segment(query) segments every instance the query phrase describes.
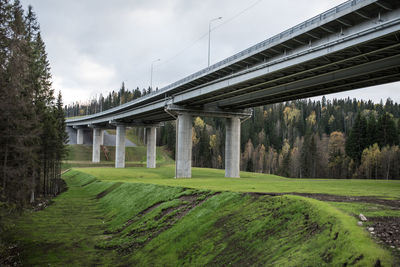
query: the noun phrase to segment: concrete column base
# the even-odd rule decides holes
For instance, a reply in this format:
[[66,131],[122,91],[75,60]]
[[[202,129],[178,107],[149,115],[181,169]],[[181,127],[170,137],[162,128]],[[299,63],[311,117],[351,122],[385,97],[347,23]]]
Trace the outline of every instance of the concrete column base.
[[79,144],[83,144],[84,133],[84,129],[82,128],[78,128],[77,131],[77,142],[75,143]]
[[146,132],[147,151],[147,168],[156,168],[156,127],[152,127],[150,128],[146,128],[145,134]]
[[177,125],[176,127],[177,131],[176,142],[176,178],[191,178],[191,172],[192,150],[192,116],[188,113],[178,114]]
[[240,129],[241,123],[239,117],[233,117],[227,119],[226,124],[226,131],[225,154],[225,177],[240,177]]
[[93,128],[93,144],[92,161],[94,163],[99,163],[100,161],[100,135],[101,129],[97,128]]
[[115,168],[125,168],[125,143],[126,127],[123,125],[117,125],[116,136],[116,147],[115,164]]

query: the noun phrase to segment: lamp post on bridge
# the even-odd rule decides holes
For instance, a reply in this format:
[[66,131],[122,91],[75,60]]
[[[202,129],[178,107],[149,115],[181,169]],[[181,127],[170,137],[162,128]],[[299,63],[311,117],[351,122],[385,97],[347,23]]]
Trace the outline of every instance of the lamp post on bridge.
[[150,88],[152,91],[152,87],[153,73],[153,67],[154,63],[159,61],[162,59],[157,59],[153,61],[152,60],[151,67],[151,71],[150,84]]
[[209,36],[208,41],[208,68],[210,65],[210,42],[211,28],[211,24],[212,22],[217,20],[222,19],[222,17],[219,17],[215,18],[209,21],[209,27],[208,38]]

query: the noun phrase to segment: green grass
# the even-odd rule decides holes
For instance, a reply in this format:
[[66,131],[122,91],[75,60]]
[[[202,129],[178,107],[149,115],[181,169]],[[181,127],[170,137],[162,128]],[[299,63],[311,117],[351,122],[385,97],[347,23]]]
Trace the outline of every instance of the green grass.
[[[79,266],[99,264],[110,265],[117,257],[116,251],[100,251],[94,248],[95,244],[99,242],[103,237],[103,232],[106,227],[104,223],[104,215],[101,208],[91,195],[81,188],[79,184],[80,180],[71,178],[67,179],[69,190],[54,199],[54,203],[42,211],[26,214],[20,218],[17,224],[15,236],[22,251],[23,264],[27,266],[45,266],[49,265],[64,266]],[[109,183],[104,183],[104,188],[108,187]]]
[[[110,166],[114,165],[115,159],[115,147],[111,146],[107,146],[109,153],[109,160],[106,160],[104,153],[101,152],[100,157],[100,164],[95,164],[91,163],[92,157],[92,146],[84,145],[67,145],[68,155],[64,162],[70,166],[74,166],[78,167],[90,165],[91,166],[101,165]],[[135,147],[126,147],[125,153],[126,163],[127,165],[131,164],[135,164],[136,167],[138,163],[139,164],[146,164],[146,159],[147,147],[141,146]],[[157,165],[167,164],[171,164],[173,161],[163,147],[157,147],[156,152],[156,157]]]
[[131,141],[136,144],[140,146],[140,145],[144,145],[143,139],[138,137],[136,134],[137,129],[131,128],[129,129],[127,129],[126,133],[126,137]]
[[[143,146],[144,144],[143,139],[138,137],[136,133],[137,129],[138,128],[127,128],[126,131],[126,138],[135,144],[139,146]],[[111,130],[107,130],[108,134],[115,135],[116,135],[116,130],[112,129]]]
[[82,168],[81,171],[94,176],[101,180],[105,181],[139,183],[150,183],[155,184],[221,191],[248,192],[266,192],[287,193],[291,192],[306,193],[319,193],[352,196],[374,196],[384,198],[400,199],[400,181],[396,180],[361,180],[351,179],[347,180],[337,179],[300,179],[286,178],[274,175],[261,174],[245,172],[241,172],[241,178],[224,178],[224,170],[201,168],[192,168],[192,179],[174,179],[174,165],[165,165],[155,169],[147,169],[143,167],[119,169],[109,168]]
[[29,266],[90,266],[94,265],[117,266],[228,266],[260,266],[373,266],[379,261],[385,267],[394,263],[391,254],[373,241],[363,227],[358,227],[356,215],[362,213],[368,217],[383,216],[400,216],[400,211],[381,205],[360,203],[324,202],[297,196],[261,196],[245,192],[306,193],[316,193],[352,196],[370,196],[388,199],[400,199],[400,181],[368,180],[302,179],[294,179],[271,175],[241,172],[241,178],[224,178],[224,170],[192,168],[192,179],[174,179],[175,166],[164,148],[157,148],[157,169],[142,168],[146,162],[146,147],[142,146],[126,149],[126,169],[113,169],[115,148],[108,147],[111,157],[107,162],[102,154],[101,163],[95,164],[91,163],[92,146],[71,145],[68,160],[63,164],[63,168],[80,167],[64,174],[69,190],[56,198],[51,206],[40,212],[26,213],[17,220],[12,235],[22,249],[23,264]]
[[[250,265],[299,266],[344,266],[342,265],[373,266],[378,260],[386,267],[392,263],[391,255],[376,244],[368,237],[368,233],[356,225],[356,220],[327,203],[296,196],[257,196],[250,194],[224,191],[220,193],[202,189],[191,189],[181,185],[173,186],[155,184],[156,181],[212,181],[216,172],[200,169],[194,169],[195,177],[203,172],[212,173],[206,178],[182,179],[162,178],[165,171],[168,177],[174,170],[169,167],[159,170],[147,170],[143,168],[126,169],[127,173],[114,173],[107,181],[104,177],[113,173],[106,168],[83,169],[86,171],[72,170],[63,175],[70,189],[56,198],[54,204],[42,211],[22,216],[17,225],[17,238],[24,249],[23,259],[25,265],[43,266],[50,265],[62,266],[119,265],[144,266],[202,266],[206,265],[221,266],[233,265],[240,266]],[[127,174],[137,172],[139,176],[144,175],[133,183],[119,182],[115,176]],[[102,181],[88,174],[88,170],[100,170],[95,176],[102,176]],[[278,177],[262,178],[242,178],[244,179],[282,179]],[[149,179],[154,183],[143,183],[143,179]],[[230,186],[224,177],[225,189]],[[130,180],[131,175],[122,179]]]

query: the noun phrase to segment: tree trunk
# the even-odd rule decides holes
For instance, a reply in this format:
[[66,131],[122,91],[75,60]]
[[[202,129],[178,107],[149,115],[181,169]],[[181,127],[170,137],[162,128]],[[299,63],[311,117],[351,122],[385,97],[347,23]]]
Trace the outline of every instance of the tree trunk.
[[31,173],[32,171],[31,175],[32,179],[31,190],[30,203],[33,203],[35,200],[35,186],[36,188],[35,183],[35,171],[32,170]]
[[387,162],[386,180],[390,179],[389,178],[390,168],[390,155]]
[[46,184],[47,172],[48,172],[47,167],[47,162],[46,157],[44,157],[43,164],[43,194],[45,197],[47,192],[46,188]]
[[8,157],[8,145],[6,142],[5,147],[5,152],[3,164],[3,184],[2,188],[3,192],[5,192],[7,181],[7,170],[6,172]]

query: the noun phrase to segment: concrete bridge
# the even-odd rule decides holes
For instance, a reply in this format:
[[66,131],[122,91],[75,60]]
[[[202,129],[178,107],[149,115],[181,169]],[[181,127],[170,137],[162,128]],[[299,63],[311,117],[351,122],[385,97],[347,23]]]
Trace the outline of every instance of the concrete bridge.
[[156,129],[162,121],[177,120],[176,157],[176,178],[191,177],[192,139],[192,116],[210,116],[226,118],[225,177],[239,177],[240,155],[240,130],[241,120],[251,116],[250,107],[349,90],[398,81],[400,80],[400,0],[350,0],[249,48],[148,95],[108,110],[84,117],[67,120],[67,125],[77,130],[77,144],[81,143],[81,138],[84,128],[93,128],[93,162],[99,162],[100,156],[101,130],[110,127],[117,129],[116,155],[115,168],[125,167],[125,130],[127,126],[147,127],[147,167],[155,168]]

